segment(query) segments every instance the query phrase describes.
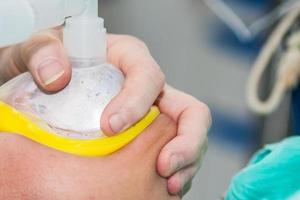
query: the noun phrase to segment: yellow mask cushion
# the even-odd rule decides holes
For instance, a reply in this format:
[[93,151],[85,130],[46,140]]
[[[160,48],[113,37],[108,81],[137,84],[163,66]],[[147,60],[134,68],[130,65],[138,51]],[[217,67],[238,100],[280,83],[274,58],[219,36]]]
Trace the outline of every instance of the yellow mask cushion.
[[125,131],[115,136],[109,137],[99,138],[101,139],[85,140],[75,139],[63,137],[56,134],[43,128],[43,127],[12,107],[0,101],[0,132],[11,133],[20,135],[32,140],[36,142],[57,150],[68,153],[80,156],[93,157],[100,156],[104,156],[112,153],[120,149],[136,138],[142,132],[156,119],[159,114],[159,109],[156,107],[152,107],[148,114],[140,121]]

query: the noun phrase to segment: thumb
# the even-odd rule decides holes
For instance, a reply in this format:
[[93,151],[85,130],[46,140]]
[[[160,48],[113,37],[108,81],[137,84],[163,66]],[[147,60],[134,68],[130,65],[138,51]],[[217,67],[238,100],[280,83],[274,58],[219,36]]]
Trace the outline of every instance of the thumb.
[[12,69],[7,70],[10,71],[16,69],[20,72],[28,70],[32,75],[34,79],[41,89],[47,92],[56,92],[62,89],[67,85],[70,80],[71,76],[71,67],[67,55],[63,46],[60,39],[60,32],[57,30],[50,30],[48,31],[38,33],[31,38],[26,42],[22,44],[17,45],[10,48],[11,57],[6,59],[12,59],[11,64],[7,66]]

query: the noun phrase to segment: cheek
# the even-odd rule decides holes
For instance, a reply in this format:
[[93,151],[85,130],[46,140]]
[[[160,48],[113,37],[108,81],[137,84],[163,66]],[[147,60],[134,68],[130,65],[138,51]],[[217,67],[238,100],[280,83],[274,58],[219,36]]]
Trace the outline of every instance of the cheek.
[[122,150],[110,156],[102,158],[83,158],[69,155],[59,152],[53,150],[16,135],[8,134],[0,134],[0,199],[10,200],[16,199],[33,200],[44,199],[42,200],[63,199],[120,199],[124,200],[139,199],[179,199],[176,197],[170,197],[167,191],[167,181],[156,174],[156,166],[157,158],[162,147],[171,139],[176,135],[176,126],[164,117],[160,117],[155,123],[134,141]]
[[37,199],[40,194],[42,194],[42,190],[40,184],[44,170],[43,163],[40,162],[36,154],[32,152],[26,148],[26,140],[18,136],[10,134],[6,134],[0,133],[0,145],[1,149],[0,154],[0,199],[28,199],[30,195],[33,199]]
[[94,169],[88,170],[90,166],[86,163],[94,163],[92,162],[88,162],[84,159],[58,152],[35,143],[16,135],[0,133],[0,198],[1,199],[11,200],[15,199],[34,200],[62,199],[61,196],[70,199],[86,199],[85,196],[80,197],[80,195],[85,195],[89,192],[91,193],[91,186],[97,185],[99,183],[93,183],[97,174]]

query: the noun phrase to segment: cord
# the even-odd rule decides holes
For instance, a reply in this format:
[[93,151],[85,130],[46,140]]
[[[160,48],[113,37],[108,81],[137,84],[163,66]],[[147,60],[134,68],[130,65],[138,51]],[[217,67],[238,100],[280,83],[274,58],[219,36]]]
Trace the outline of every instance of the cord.
[[300,32],[293,33],[288,40],[288,48],[279,63],[279,69],[277,72],[276,82],[271,94],[267,100],[263,102],[259,99],[258,94],[258,87],[263,73],[269,64],[269,62],[280,44],[292,25],[294,24],[300,14],[300,7],[297,7],[289,13],[280,23],[271,36],[267,42],[258,58],[255,63],[250,75],[247,88],[247,100],[250,107],[254,112],[261,114],[268,114],[274,111],[279,105],[286,91],[297,85],[300,72]]

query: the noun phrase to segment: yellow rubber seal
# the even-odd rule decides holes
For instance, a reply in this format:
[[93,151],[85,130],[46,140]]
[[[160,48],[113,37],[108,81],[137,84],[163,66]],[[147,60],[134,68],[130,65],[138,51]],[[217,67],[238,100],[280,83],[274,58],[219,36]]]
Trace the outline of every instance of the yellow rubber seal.
[[60,151],[80,156],[93,157],[100,156],[104,156],[112,153],[120,149],[126,145],[133,140],[141,133],[156,119],[159,114],[159,109],[156,107],[152,107],[148,114],[140,121],[133,126],[127,130],[115,136],[111,137],[107,137],[99,139],[89,140],[84,140],[74,139],[63,137],[51,132],[47,131],[36,123],[35,123],[30,119],[10,106],[0,101],[0,132],[11,133],[17,134],[23,136],[32,140],[38,143],[42,144]]

